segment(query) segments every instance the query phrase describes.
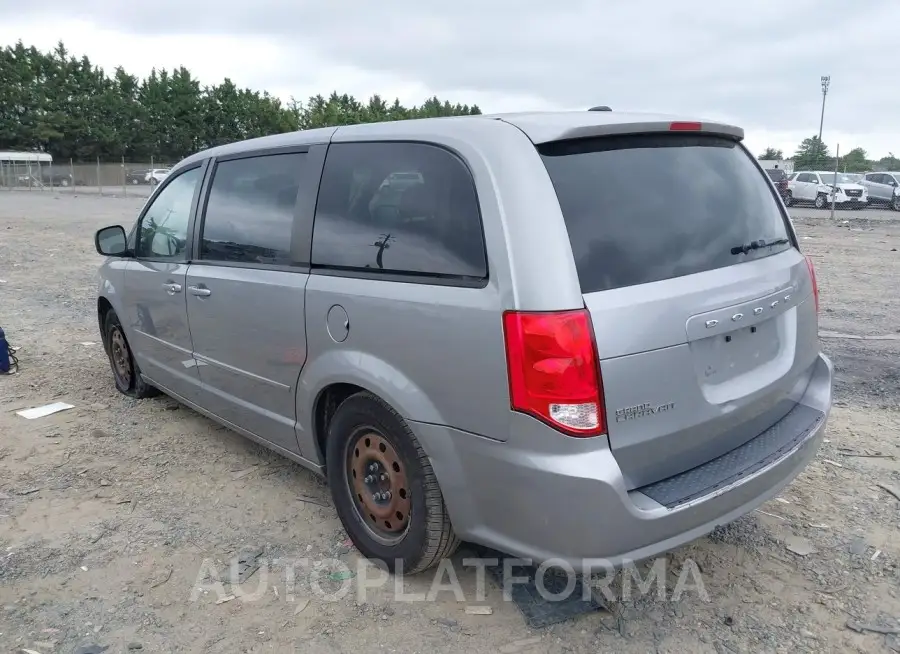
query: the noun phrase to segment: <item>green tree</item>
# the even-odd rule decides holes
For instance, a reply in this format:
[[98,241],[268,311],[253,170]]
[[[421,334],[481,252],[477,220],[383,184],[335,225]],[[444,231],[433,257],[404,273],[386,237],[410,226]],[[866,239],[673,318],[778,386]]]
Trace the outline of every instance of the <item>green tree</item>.
[[833,166],[833,161],[830,157],[827,146],[816,135],[803,140],[799,146],[793,158],[794,166],[794,170],[798,171],[809,170],[819,170],[823,169],[828,170]]
[[96,159],[142,161],[156,160],[172,162],[198,150],[244,139],[302,129],[424,117],[481,114],[479,107],[452,103],[432,97],[419,106],[403,107],[397,98],[391,103],[376,95],[364,103],[347,94],[316,95],[305,104],[292,99],[286,105],[268,93],[238,88],[229,78],[216,85],[204,86],[185,68],[154,70],[143,80],[118,67],[109,75],[84,56],[75,58],[61,42],[52,51],[42,52],[21,42],[0,49],[0,150],[47,151],[57,159],[87,161]]
[[857,173],[867,171],[871,169],[871,163],[868,159],[866,151],[862,148],[854,148],[841,157],[839,164],[839,168],[845,172]]
[[894,171],[900,171],[900,160],[894,154],[889,152],[889,156],[881,158],[874,166],[881,170]]
[[779,149],[775,149],[768,146],[765,151],[757,157],[760,160],[780,160],[784,159],[783,151]]

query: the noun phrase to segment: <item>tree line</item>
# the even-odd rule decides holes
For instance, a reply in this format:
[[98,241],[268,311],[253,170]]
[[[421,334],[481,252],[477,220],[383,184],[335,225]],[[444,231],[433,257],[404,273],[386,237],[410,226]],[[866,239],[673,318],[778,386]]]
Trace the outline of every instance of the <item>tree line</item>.
[[0,150],[49,152],[56,160],[92,161],[125,159],[131,161],[175,161],[202,149],[249,138],[310,128],[413,118],[481,114],[479,106],[455,104],[432,97],[419,106],[404,107],[396,98],[391,104],[376,94],[364,103],[347,94],[316,95],[304,103],[292,99],[287,104],[267,93],[237,87],[229,78],[217,85],[203,85],[185,68],[154,70],[143,80],[119,67],[109,75],[86,56],[76,57],[60,42],[52,51],[44,52],[19,42],[0,50]]
[[[839,156],[839,161],[830,152],[826,144],[820,140],[818,136],[813,136],[803,140],[792,157],[794,171],[825,170],[830,171],[834,170],[836,165],[840,172],[857,173],[882,170],[895,171],[900,170],[900,160],[891,153],[886,157],[876,160],[870,159],[865,149],[861,148],[854,148]],[[766,159],[785,160],[782,150],[769,147],[758,158],[762,160]]]

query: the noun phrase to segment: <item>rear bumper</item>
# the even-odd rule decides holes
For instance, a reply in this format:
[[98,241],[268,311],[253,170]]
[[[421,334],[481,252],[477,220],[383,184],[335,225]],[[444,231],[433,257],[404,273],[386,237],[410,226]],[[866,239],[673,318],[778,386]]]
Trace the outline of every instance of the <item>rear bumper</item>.
[[[828,358],[819,354],[807,389],[799,403],[809,420],[784,419],[771,429],[780,430],[781,447],[767,449],[769,455],[713,487],[698,485],[696,469],[669,481],[693,484],[693,494],[665,492],[652,486],[628,492],[614,457],[602,439],[567,439],[535,420],[523,416],[514,441],[499,442],[437,425],[412,422],[412,426],[428,452],[458,536],[537,563],[551,560],[562,561],[578,570],[599,570],[656,556],[693,540],[748,513],[776,495],[796,477],[814,457],[822,439],[831,405],[833,368]],[[721,458],[737,456],[737,449]]]

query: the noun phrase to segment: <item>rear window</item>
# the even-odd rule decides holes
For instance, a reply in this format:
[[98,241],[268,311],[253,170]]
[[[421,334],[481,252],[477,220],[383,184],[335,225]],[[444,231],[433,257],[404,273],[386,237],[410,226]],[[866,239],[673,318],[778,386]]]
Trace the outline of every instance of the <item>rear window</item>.
[[763,240],[768,243],[789,238],[785,219],[773,190],[748,153],[734,141],[713,136],[664,133],[607,137],[550,143],[538,148],[554,185],[565,220],[583,293],[588,293],[653,282],[715,269],[778,253],[792,247],[788,242],[732,255],[732,249]]
[[767,169],[766,171],[769,176],[772,180],[776,182],[784,180],[786,176],[785,172],[781,169]]

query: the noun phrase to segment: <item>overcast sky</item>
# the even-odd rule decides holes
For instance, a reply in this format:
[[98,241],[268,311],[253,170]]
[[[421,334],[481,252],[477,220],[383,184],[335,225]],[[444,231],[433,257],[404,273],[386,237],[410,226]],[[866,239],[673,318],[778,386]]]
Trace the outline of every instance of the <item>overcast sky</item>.
[[411,105],[435,94],[441,99],[478,105],[486,112],[535,109],[580,109],[606,103],[616,110],[658,111],[726,120],[746,128],[748,145],[756,152],[770,145],[792,153],[800,139],[818,133],[821,102],[820,76],[831,75],[823,138],[832,150],[863,146],[871,156],[900,155],[900,56],[894,46],[900,36],[900,0],[680,0],[588,0],[408,0],[307,2],[303,0],[0,0],[0,45],[18,40],[48,50],[61,38],[73,53],[83,54],[110,71],[118,64],[143,77],[154,67],[186,66],[206,84],[230,77],[236,84],[298,99],[338,89],[364,99],[375,93]]

